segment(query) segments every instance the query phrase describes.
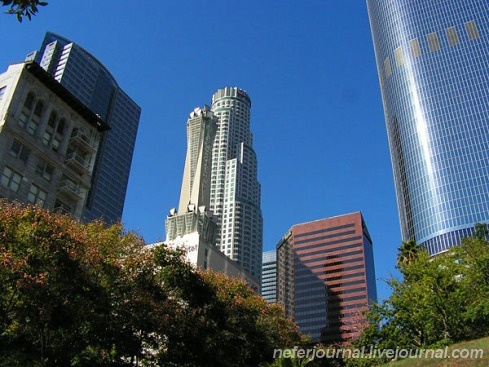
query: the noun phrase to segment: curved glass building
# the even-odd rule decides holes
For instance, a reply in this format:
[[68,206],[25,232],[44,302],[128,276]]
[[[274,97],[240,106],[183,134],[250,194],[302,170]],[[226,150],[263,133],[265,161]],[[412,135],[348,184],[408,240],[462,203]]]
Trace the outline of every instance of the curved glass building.
[[110,130],[103,136],[101,146],[97,155],[92,183],[84,209],[83,218],[89,220],[101,218],[108,223],[116,222],[122,217],[127,187],[141,111],[140,107],[121,89],[113,75],[100,61],[79,45],[61,36],[47,31],[37,58],[40,65],[78,99],[109,124]]
[[460,243],[460,238],[471,234],[476,222],[489,222],[489,3],[485,0],[367,0],[368,9],[378,69],[392,161],[403,240],[412,239],[426,247],[432,256]]

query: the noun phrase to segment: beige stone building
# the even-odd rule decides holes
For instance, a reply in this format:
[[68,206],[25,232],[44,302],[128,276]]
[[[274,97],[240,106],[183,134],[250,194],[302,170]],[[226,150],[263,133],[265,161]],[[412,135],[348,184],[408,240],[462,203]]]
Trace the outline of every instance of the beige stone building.
[[95,158],[103,131],[108,129],[106,123],[83,104],[34,61],[10,65],[5,73],[0,74],[0,196],[15,202],[35,204],[51,210],[67,213],[77,218],[81,218],[94,170]]

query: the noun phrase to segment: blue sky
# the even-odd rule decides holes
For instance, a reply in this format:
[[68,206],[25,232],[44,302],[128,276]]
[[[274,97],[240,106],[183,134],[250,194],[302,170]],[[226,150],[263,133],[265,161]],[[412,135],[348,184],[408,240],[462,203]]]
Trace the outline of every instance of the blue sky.
[[227,86],[237,86],[247,91],[252,100],[251,124],[258,161],[258,178],[262,186],[262,209],[264,221],[264,250],[271,250],[292,225],[361,210],[373,240],[379,298],[385,298],[391,293],[382,280],[395,273],[395,257],[401,240],[388,144],[376,67],[365,2],[332,0],[279,1],[179,0],[153,1],[52,1],[30,22],[18,23],[13,16],[0,14],[2,31],[0,65],[2,72],[12,63],[22,61],[27,53],[39,48],[45,32],[49,30],[80,44],[109,68],[121,86],[142,108],[142,112],[123,217],[125,229],[137,231],[149,243],[164,239],[164,221],[169,209],[178,205],[186,145],[185,125],[188,115],[195,107],[210,103],[211,96],[217,89]]

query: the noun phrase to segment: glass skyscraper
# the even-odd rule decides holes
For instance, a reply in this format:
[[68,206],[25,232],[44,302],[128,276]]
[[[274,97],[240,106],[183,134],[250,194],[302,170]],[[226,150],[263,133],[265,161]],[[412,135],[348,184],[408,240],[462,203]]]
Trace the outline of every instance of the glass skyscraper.
[[471,234],[476,222],[489,222],[489,3],[485,0],[367,0],[391,154],[403,240],[412,239],[427,248],[432,256],[458,244],[461,238]]
[[277,266],[276,249],[271,251],[263,252],[262,261],[262,268],[261,291],[261,295],[267,302],[271,303],[275,303],[277,300]]
[[119,87],[117,82],[105,66],[91,54],[78,45],[63,37],[47,31],[40,50],[37,56],[37,60],[42,67],[77,98],[99,116],[110,126],[110,130],[104,134],[96,159],[93,180],[84,209],[83,218],[89,220],[100,218],[109,223],[119,220],[122,216],[129,175],[141,110],[139,106]]
[[253,147],[253,138],[250,128],[250,118],[251,100],[246,92],[236,87],[227,87],[214,92],[211,109],[218,119],[217,131],[213,149],[211,179],[210,209],[218,219],[220,230],[220,236],[217,241],[221,251],[234,260],[253,276],[260,280],[261,276],[263,224],[261,210],[261,187],[257,179],[257,159]]

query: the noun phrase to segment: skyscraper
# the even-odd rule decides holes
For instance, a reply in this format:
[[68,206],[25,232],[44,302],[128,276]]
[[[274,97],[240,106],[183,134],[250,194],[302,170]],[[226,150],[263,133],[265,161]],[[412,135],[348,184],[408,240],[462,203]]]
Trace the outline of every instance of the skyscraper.
[[110,223],[119,220],[122,215],[136,136],[141,112],[140,108],[119,86],[115,79],[103,64],[80,46],[65,38],[47,31],[41,49],[36,58],[41,66],[77,98],[110,125],[110,130],[104,134],[95,164],[94,175],[84,210],[83,217],[87,220],[92,220],[99,217]]
[[197,233],[204,242],[214,245],[217,232],[217,224],[212,214],[209,210],[210,194],[210,179],[212,159],[212,148],[217,126],[217,119],[207,105],[203,109],[195,108],[187,122],[187,150],[178,211],[172,210],[165,223],[167,242],[172,241],[192,233]]
[[326,343],[341,342],[358,336],[361,331],[358,327],[362,314],[377,297],[372,242],[361,213],[358,212],[335,217],[294,225],[277,244],[277,299],[284,307],[287,316],[292,318],[298,325],[301,332],[311,337],[312,341]]
[[258,277],[251,276],[239,265],[220,251],[216,244],[216,237],[218,233],[218,220],[209,209],[212,156],[212,150],[217,127],[217,118],[207,105],[202,108],[194,108],[187,122],[187,151],[185,163],[178,210],[172,209],[165,222],[166,236],[166,244],[172,248],[182,248],[186,250],[187,261],[202,269],[210,269],[230,276],[244,279],[257,293],[259,289]]
[[270,303],[275,303],[277,300],[276,294],[277,282],[277,266],[276,249],[271,251],[263,252],[262,261],[261,293],[262,297]]
[[253,138],[250,128],[250,118],[251,100],[245,91],[235,87],[227,87],[214,92],[211,109],[218,118],[218,126],[213,149],[211,180],[210,207],[215,216],[219,218],[220,234],[217,242],[220,246],[222,252],[234,260],[255,277],[259,279],[261,275],[263,224],[261,209],[261,187],[257,178],[257,159],[253,147]]
[[367,0],[392,161],[403,240],[412,239],[426,248],[432,254],[437,254],[459,243],[461,237],[470,235],[476,222],[489,222],[489,3],[485,0]]

